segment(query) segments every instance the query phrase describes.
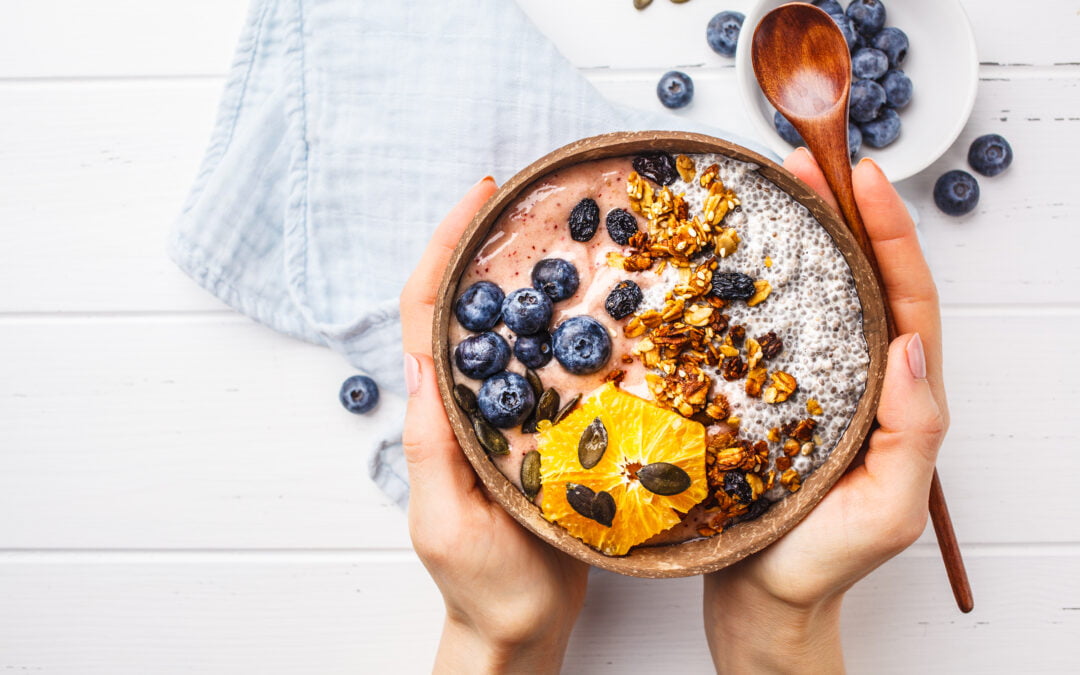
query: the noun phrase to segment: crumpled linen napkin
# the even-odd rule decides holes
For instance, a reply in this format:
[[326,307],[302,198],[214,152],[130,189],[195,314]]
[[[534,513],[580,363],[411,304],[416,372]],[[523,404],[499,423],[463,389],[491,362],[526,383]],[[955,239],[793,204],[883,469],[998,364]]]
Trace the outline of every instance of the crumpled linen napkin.
[[407,503],[408,487],[400,439],[404,411],[401,349],[397,297],[436,224],[469,186],[488,173],[501,182],[546,152],[582,137],[616,130],[684,129],[731,137],[673,115],[656,115],[617,106],[603,98],[530,22],[515,4],[506,0],[430,0],[363,2],[352,0],[253,0],[222,98],[210,146],[169,242],[171,258],[195,281],[234,308],[283,333],[332,348],[377,381],[383,392],[371,447],[370,472],[377,484],[400,505]]

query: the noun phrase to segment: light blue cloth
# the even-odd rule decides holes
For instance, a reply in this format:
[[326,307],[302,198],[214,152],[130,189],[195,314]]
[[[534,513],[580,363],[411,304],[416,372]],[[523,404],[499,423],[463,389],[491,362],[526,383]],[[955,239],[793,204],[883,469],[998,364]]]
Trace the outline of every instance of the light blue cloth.
[[370,374],[382,388],[370,466],[373,479],[400,505],[407,501],[408,489],[400,439],[404,406],[398,295],[435,226],[469,186],[488,173],[501,182],[546,152],[582,137],[615,130],[684,129],[723,135],[674,115],[657,115],[621,108],[604,99],[509,0],[253,0],[220,106],[217,124],[203,165],[170,240],[170,253],[178,265],[201,285],[233,307],[278,331],[338,350],[355,367]]

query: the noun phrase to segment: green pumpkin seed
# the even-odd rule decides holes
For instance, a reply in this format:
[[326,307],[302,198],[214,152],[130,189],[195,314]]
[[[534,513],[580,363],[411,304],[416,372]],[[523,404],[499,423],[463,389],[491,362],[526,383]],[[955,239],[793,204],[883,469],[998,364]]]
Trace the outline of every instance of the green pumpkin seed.
[[592,510],[592,519],[601,524],[607,527],[611,527],[616,513],[616,505],[612,496],[605,491],[600,491],[594,498]]
[[634,0],[634,7],[639,10],[643,10],[644,9],[651,4],[652,0]]
[[476,395],[470,388],[463,384],[457,384],[453,387],[452,394],[454,399],[459,408],[469,416],[473,416],[478,412],[478,408]]
[[608,436],[606,428],[600,418],[596,417],[582,433],[579,441],[578,452],[579,461],[583,468],[590,469],[596,466],[602,458],[608,446]]
[[525,376],[527,381],[530,385],[534,392],[535,397],[539,400],[544,390],[544,388],[541,380],[537,373],[531,369],[526,369]]
[[645,488],[657,495],[668,496],[679,494],[689,488],[692,482],[690,476],[681,468],[673,464],[662,462],[657,462],[643,467],[637,471],[637,478]]
[[676,4],[681,4],[686,2],[690,0],[672,0],[670,1]]
[[496,455],[505,455],[510,453],[509,444],[504,435],[481,416],[477,415],[472,418],[474,431],[480,444],[489,454]]
[[568,416],[576,407],[583,395],[579,393],[575,396],[562,407],[552,420],[553,425],[556,425]]
[[583,485],[572,483],[567,483],[566,488],[566,498],[571,507],[578,513],[583,516],[591,519],[593,516],[593,505],[596,495],[594,491],[588,487]]
[[544,420],[550,420],[555,417],[559,409],[560,401],[560,397],[557,391],[552,388],[547,388],[539,398],[535,411],[535,417],[537,421]]
[[537,427],[536,410],[535,409],[528,415],[522,423],[521,428],[522,433],[527,434],[537,433]]
[[525,455],[521,468],[521,480],[523,491],[527,498],[531,500],[535,499],[541,487],[541,456],[538,451],[533,450]]

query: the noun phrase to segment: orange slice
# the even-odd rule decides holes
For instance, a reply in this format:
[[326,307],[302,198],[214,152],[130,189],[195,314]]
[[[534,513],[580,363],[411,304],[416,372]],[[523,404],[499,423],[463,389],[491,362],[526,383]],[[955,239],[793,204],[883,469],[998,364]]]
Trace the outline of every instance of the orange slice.
[[623,555],[633,546],[677,524],[684,513],[706,497],[708,491],[705,467],[705,429],[701,424],[621,390],[609,382],[586,396],[578,409],[554,426],[546,426],[539,432],[538,447],[541,457],[542,507],[545,518],[557,522],[577,538],[609,555]]

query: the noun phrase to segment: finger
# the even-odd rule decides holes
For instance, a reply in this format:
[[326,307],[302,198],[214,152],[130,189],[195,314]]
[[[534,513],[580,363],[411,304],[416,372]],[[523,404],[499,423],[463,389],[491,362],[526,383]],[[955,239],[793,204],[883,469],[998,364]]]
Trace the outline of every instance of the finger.
[[800,147],[791,153],[784,161],[784,167],[808,184],[817,193],[835,210],[839,211],[838,204],[817,162],[806,148]]
[[852,172],[856,200],[879,265],[885,292],[895,320],[897,333],[920,333],[927,359],[929,378],[940,403],[944,406],[944,387],[941,374],[941,335],[940,312],[937,290],[917,237],[914,224],[902,200],[876,163],[868,159],[862,159]]
[[405,285],[400,298],[404,348],[406,352],[430,354],[431,329],[435,297],[444,272],[454,249],[471,220],[496,189],[495,180],[489,175],[473,186],[437,227],[415,270]]
[[439,392],[432,358],[425,354],[406,354],[406,381],[411,391],[408,403],[403,434],[403,443],[410,484],[410,518],[426,519],[459,503],[476,488],[477,479],[456,439],[446,414]]
[[916,333],[897,337],[890,346],[882,394],[877,413],[880,428],[873,433],[864,462],[866,470],[884,490],[901,498],[906,495],[917,496],[923,508],[926,504],[930,481],[940,446],[946,430],[946,422],[926,376],[925,356],[920,335]]

